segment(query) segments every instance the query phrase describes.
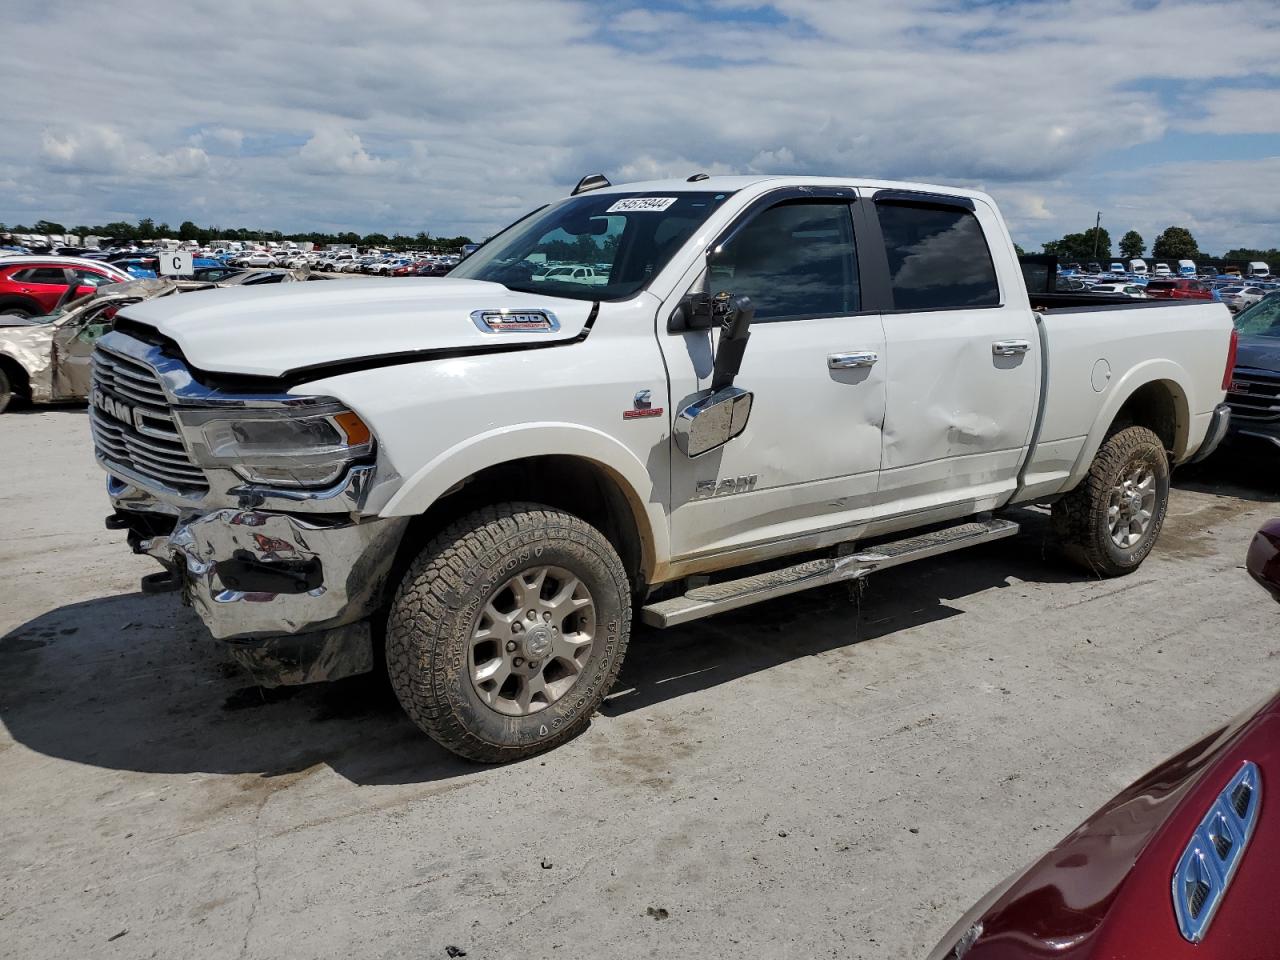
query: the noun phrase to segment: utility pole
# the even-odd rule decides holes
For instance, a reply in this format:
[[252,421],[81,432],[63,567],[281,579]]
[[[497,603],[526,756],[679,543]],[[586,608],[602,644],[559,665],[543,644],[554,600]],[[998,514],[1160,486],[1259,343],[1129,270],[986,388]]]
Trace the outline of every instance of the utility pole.
[[1100,220],[1101,214],[1098,210],[1096,218],[1093,251],[1093,259],[1097,260],[1098,247],[1100,231]]

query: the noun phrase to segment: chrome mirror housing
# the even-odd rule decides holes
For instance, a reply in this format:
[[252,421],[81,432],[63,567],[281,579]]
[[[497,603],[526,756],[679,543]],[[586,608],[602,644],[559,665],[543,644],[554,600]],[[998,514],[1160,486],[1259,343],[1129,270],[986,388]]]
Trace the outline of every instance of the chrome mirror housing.
[[754,395],[737,387],[729,386],[716,391],[704,391],[698,398],[680,410],[675,419],[674,430],[677,443],[686,456],[695,458],[719,448],[741,434],[746,428]]

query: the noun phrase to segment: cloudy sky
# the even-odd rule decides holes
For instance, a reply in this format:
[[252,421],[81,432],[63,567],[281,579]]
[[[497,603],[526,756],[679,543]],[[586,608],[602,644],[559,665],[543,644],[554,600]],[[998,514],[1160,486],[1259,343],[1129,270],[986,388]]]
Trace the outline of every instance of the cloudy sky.
[[696,172],[850,174],[978,186],[994,194],[1024,247],[1086,228],[1099,209],[1114,239],[1132,226],[1150,240],[1171,222],[1189,226],[1204,249],[1280,245],[1280,4],[1274,0],[803,0],[628,3],[557,0],[460,0],[306,3],[219,0],[215,3],[99,6],[64,0],[7,0],[0,54],[0,222],[60,221],[70,225],[142,218],[248,227],[486,235],[536,205],[562,195],[585,173],[603,171],[615,182]]

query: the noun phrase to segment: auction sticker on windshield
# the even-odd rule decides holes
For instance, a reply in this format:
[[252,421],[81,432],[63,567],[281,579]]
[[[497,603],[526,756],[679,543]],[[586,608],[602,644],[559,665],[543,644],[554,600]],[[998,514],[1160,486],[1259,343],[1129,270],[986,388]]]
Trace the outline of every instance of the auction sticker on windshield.
[[619,200],[605,210],[605,213],[620,213],[633,212],[664,211],[676,202],[677,197],[634,197]]

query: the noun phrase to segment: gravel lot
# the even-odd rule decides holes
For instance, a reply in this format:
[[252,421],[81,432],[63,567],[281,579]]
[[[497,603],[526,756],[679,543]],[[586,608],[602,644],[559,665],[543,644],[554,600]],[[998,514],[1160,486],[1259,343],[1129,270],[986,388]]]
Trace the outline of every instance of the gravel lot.
[[404,719],[383,684],[370,678],[264,695],[226,665],[194,616],[170,596],[140,595],[137,578],[158,569],[101,526],[107,508],[82,408],[55,408],[0,417],[0,957],[444,958],[452,945],[474,958],[921,957],[975,899],[1009,872],[1042,853],[1128,780],[1277,687],[1280,613],[1241,569],[1249,534],[1276,509],[1280,486],[1242,486],[1265,469],[1262,451],[1244,451],[1179,478],[1158,550],[1137,574],[1117,582],[1088,579],[1054,557],[1043,512],[1027,512],[1020,538],[873,576],[858,605],[841,588],[800,595],[671,631],[638,633],[619,688],[585,735],[550,755],[500,768],[471,767],[438,749]]

